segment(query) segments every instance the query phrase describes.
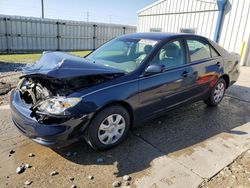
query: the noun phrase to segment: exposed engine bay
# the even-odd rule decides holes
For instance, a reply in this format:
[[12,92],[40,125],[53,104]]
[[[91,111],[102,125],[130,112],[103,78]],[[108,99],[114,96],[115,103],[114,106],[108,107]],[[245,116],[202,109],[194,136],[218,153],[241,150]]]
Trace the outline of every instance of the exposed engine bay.
[[66,96],[74,92],[105,82],[120,76],[122,74],[117,74],[95,75],[85,76],[74,78],[54,79],[56,78],[47,77],[43,75],[33,75],[23,76],[18,88],[20,91],[21,98],[26,104],[30,104],[34,106],[42,101],[47,100],[45,99],[61,96]]
[[68,95],[74,92],[79,91],[98,84],[108,81],[117,77],[121,76],[121,74],[116,74],[94,75],[87,76],[83,76],[74,78],[54,79],[56,78],[47,77],[44,75],[31,75],[23,76],[17,88],[20,92],[20,96],[22,101],[30,106],[30,108],[32,111],[31,117],[36,118],[39,123],[53,124],[54,123],[61,123],[68,120],[70,117],[65,114],[64,109],[70,106],[74,102],[72,98],[67,98]]

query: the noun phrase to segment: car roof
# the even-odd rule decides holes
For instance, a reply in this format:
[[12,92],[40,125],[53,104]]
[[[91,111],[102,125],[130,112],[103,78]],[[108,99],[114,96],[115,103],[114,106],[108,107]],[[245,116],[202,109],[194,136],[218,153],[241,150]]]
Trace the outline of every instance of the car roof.
[[[145,32],[141,33],[135,33],[124,35],[118,38],[126,39],[125,38],[141,39],[158,40],[156,41],[161,40],[170,39],[172,38],[186,36],[186,37],[188,36],[197,37],[201,37],[201,36],[193,34],[179,33],[172,33],[156,32]],[[204,38],[203,36],[202,38]]]

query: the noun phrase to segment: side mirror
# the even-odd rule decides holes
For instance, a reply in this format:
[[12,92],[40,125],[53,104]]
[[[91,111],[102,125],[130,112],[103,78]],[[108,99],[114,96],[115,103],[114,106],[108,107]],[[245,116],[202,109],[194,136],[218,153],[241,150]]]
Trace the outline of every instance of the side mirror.
[[154,65],[149,65],[145,70],[146,75],[150,74],[161,73],[163,71],[164,67],[165,66],[161,65],[153,64]]

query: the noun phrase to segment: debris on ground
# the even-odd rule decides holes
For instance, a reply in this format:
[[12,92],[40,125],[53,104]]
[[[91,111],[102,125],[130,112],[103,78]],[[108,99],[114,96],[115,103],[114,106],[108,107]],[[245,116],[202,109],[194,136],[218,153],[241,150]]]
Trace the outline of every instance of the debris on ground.
[[28,169],[26,168],[30,168],[33,167],[29,164],[25,164],[25,168]]
[[130,181],[131,180],[131,176],[127,175],[124,175],[123,178],[124,181]]
[[23,165],[19,165],[21,166],[17,167],[16,172],[18,174],[20,174],[24,172],[25,170],[25,165],[21,164]]
[[26,180],[24,184],[27,185],[31,185],[32,183],[32,181],[27,180],[27,182]]
[[121,181],[118,180],[112,183],[113,188],[114,187],[120,187],[121,185]]
[[[18,63],[17,66],[15,62],[15,67],[13,67],[12,64],[6,63],[2,63],[0,62],[1,71],[0,72],[0,79],[2,83],[7,83],[5,84],[10,85],[10,89],[8,85],[7,88],[8,89],[4,92],[7,94],[0,94],[0,105],[5,105],[9,104],[9,96],[7,90],[14,88],[15,88],[18,83],[20,79],[18,78],[21,76],[21,72],[14,72],[15,68],[16,67],[20,67],[20,65],[18,66]],[[25,65],[24,63],[22,66]]]
[[21,174],[22,173],[27,169],[33,167],[29,164],[24,164],[26,165],[22,164],[18,167],[17,166],[16,172],[17,174]]
[[129,181],[125,181],[125,186],[130,186],[130,182]]
[[69,177],[70,182],[71,181],[74,181],[74,177]]
[[36,155],[32,153],[30,153],[29,152],[28,157],[34,157]]
[[53,171],[49,174],[52,176],[53,176],[60,174],[56,171]]
[[94,178],[95,177],[90,175],[89,174],[88,179],[93,180]]
[[3,82],[0,82],[0,95],[3,95],[8,93],[11,89],[11,85],[7,83]]
[[76,185],[72,185],[71,188],[77,188],[77,186]]
[[13,154],[16,152],[14,150],[10,150],[9,155],[10,158],[12,155]]
[[103,163],[104,162],[103,158],[98,158],[97,161],[97,163]]

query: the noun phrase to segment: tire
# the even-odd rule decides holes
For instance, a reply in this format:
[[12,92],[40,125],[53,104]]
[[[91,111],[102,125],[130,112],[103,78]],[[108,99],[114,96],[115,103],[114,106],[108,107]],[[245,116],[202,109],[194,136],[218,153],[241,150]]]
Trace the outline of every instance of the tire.
[[224,79],[222,78],[220,78],[216,84],[211,91],[210,90],[209,96],[208,98],[204,100],[204,104],[205,103],[209,106],[216,106],[220,103],[224,96],[226,88],[226,83]]
[[96,115],[93,118],[84,134],[84,137],[87,142],[93,149],[98,150],[104,150],[112,148],[122,142],[127,135],[129,131],[130,127],[130,116],[127,110],[121,106],[115,105],[103,109]]

